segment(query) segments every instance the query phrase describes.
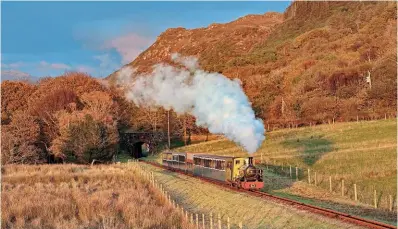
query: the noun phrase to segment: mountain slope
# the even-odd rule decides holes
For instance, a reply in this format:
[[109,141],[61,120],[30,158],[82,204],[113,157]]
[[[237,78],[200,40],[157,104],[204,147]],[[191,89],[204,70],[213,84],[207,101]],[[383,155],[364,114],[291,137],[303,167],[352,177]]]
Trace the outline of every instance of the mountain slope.
[[[193,55],[198,57],[201,67],[208,71],[220,72],[228,77],[241,79],[245,91],[252,103],[257,115],[264,119],[267,123],[282,125],[318,123],[327,122],[333,119],[346,121],[361,118],[375,118],[390,114],[395,114],[396,100],[396,2],[307,2],[295,1],[287,8],[284,14],[268,13],[261,15],[250,15],[226,24],[213,24],[206,28],[188,30],[183,28],[169,29],[160,35],[155,43],[128,65],[137,68],[139,72],[150,71],[153,64],[161,62],[168,62],[171,53],[178,52],[183,55]],[[112,82],[115,73],[108,77]],[[370,78],[371,84],[366,80]]]
[[152,65],[161,62],[169,62],[171,52],[177,52],[183,55],[190,55],[199,57],[203,67],[210,71],[217,71],[217,62],[220,66],[227,61],[244,53],[248,53],[253,46],[261,41],[269,35],[275,25],[280,24],[283,20],[283,15],[278,13],[267,13],[263,15],[248,15],[230,23],[222,24],[213,23],[208,27],[189,30],[180,27],[168,29],[160,35],[152,46],[138,56],[129,66],[137,67],[139,71],[147,71],[151,69]]

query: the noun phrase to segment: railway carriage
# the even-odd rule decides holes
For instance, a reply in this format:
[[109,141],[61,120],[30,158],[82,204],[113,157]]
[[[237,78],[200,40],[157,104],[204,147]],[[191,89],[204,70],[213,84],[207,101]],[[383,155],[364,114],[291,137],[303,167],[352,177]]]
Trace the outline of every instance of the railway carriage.
[[257,168],[254,166],[252,157],[245,158],[241,157],[223,156],[212,155],[192,153],[170,152],[165,152],[162,159],[163,165],[190,173],[196,176],[204,177],[220,181],[226,182],[233,186],[246,189],[261,189],[264,185],[262,175],[262,170]]
[[170,152],[165,152],[167,153],[163,153],[162,164],[172,168],[183,170],[186,171],[186,153]]

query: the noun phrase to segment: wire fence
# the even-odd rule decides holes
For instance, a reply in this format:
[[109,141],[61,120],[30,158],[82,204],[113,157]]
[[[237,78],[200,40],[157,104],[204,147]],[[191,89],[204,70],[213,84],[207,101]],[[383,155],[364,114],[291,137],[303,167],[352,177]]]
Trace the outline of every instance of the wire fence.
[[183,206],[179,205],[166,190],[162,184],[154,178],[154,173],[146,170],[145,167],[138,163],[138,160],[132,159],[128,159],[128,165],[134,166],[138,168],[142,176],[149,180],[150,184],[159,191],[162,195],[167,204],[168,204],[179,213],[183,220],[182,224],[184,228],[191,229],[244,229],[242,221],[233,223],[229,216],[217,214],[212,212],[206,213],[200,212],[196,212],[188,209],[184,209]]
[[335,175],[331,175],[321,171],[313,170],[309,168],[301,168],[290,165],[277,165],[266,163],[261,163],[265,170],[277,174],[295,181],[303,181],[311,185],[322,188],[329,191],[331,193],[337,194],[363,204],[393,212],[397,212],[397,198],[396,193],[388,193],[381,188],[377,189],[376,185],[370,186],[362,185],[352,180],[346,180]]

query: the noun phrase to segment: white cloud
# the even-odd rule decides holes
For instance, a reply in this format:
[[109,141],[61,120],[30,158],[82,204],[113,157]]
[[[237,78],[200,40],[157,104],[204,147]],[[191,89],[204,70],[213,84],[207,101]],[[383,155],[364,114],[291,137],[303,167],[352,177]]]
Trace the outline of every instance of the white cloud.
[[64,69],[66,70],[72,68],[68,65],[63,63],[49,63],[45,61],[40,61],[39,66],[40,64],[40,67],[52,69]]
[[92,67],[84,65],[80,65],[78,66],[73,70],[80,72],[88,73],[91,74],[95,72],[95,69]]
[[142,52],[146,49],[153,43],[154,39],[149,37],[144,37],[134,33],[129,33],[129,34],[117,37],[107,41],[104,45],[104,48],[109,49],[114,49],[119,53],[122,58],[122,63],[123,65],[131,62]]
[[1,65],[2,68],[13,68],[13,69],[21,67],[27,65],[23,62],[19,62],[21,61],[17,62],[7,64],[3,63]]

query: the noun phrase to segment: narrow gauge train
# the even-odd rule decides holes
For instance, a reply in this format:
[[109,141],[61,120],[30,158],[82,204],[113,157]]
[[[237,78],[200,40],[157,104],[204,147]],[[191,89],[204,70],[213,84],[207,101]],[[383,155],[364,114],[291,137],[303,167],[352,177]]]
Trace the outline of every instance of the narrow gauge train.
[[221,156],[176,152],[164,152],[162,156],[162,161],[163,165],[184,171],[191,174],[212,179],[226,182],[235,187],[246,189],[260,189],[264,187],[262,171],[254,166],[252,157],[245,158],[241,157]]

